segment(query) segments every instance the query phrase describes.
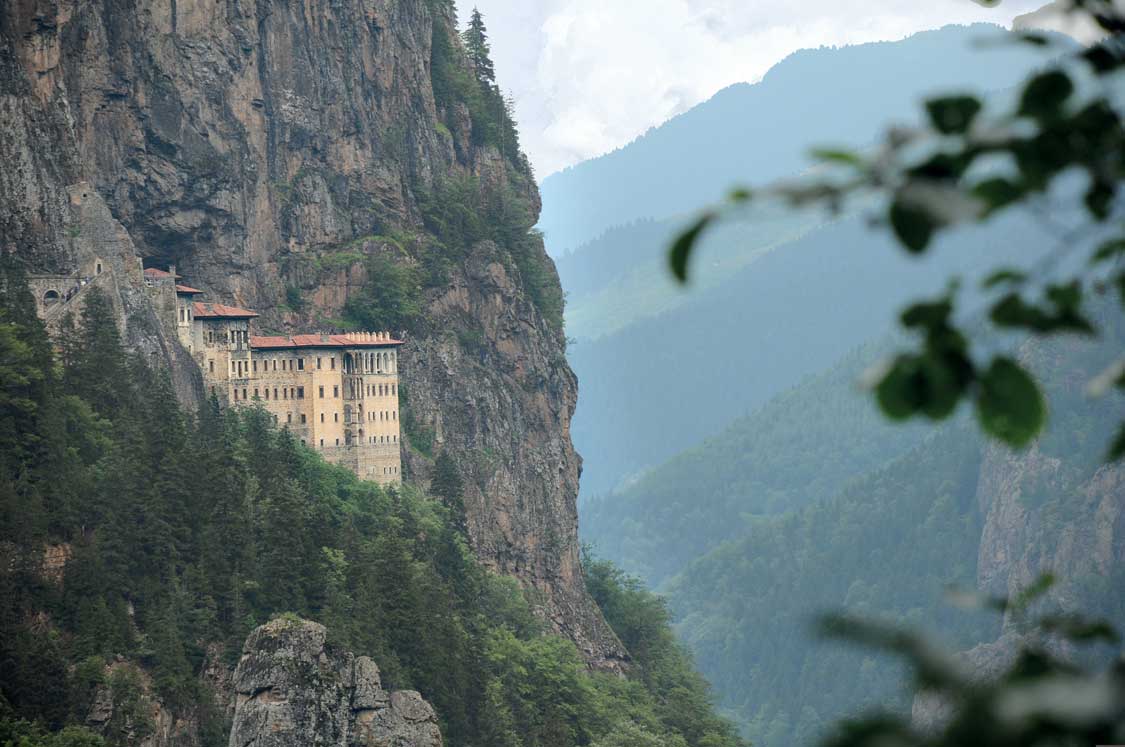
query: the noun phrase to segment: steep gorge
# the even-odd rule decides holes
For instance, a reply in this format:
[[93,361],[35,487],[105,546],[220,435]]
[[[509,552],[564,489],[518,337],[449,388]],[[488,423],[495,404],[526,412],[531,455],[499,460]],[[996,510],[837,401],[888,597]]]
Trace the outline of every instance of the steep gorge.
[[32,272],[73,272],[94,253],[107,251],[98,236],[113,234],[120,304],[131,346],[168,361],[182,399],[190,403],[199,393],[174,341],[166,339],[136,296],[135,255],[154,267],[172,263],[212,298],[260,310],[260,329],[293,330],[337,326],[347,300],[369,292],[373,256],[418,270],[420,312],[410,326],[401,362],[415,438],[405,457],[413,479],[426,481],[436,452],[449,452],[464,476],[467,526],[482,562],[535,590],[543,613],[595,666],[616,669],[625,654],[585,591],[579,566],[575,501],[581,464],[568,435],[577,384],[565,361],[563,332],[536,292],[535,282],[557,289],[557,279],[537,237],[515,246],[476,238],[460,251],[433,228],[434,202],[454,200],[447,184],[468,185],[468,211],[488,205],[527,211],[525,235],[538,214],[539,197],[525,159],[479,134],[487,124],[457,94],[457,81],[473,73],[456,34],[452,6],[442,0],[313,0],[303,3],[236,0],[15,0],[0,9],[0,152],[7,166],[0,175],[0,245],[26,259]]

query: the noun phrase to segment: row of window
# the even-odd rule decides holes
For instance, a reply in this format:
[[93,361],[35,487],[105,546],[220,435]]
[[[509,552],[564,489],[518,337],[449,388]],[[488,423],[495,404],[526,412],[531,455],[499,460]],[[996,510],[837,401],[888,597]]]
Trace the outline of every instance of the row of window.
[[[248,345],[248,332],[244,330],[231,330],[229,334],[222,332],[217,332],[213,329],[208,329],[206,335],[206,341],[209,343],[240,343]],[[185,310],[181,308],[181,321],[188,321],[185,317]]]
[[397,384],[389,384],[385,385],[382,384],[378,385],[367,385],[367,396],[397,396]]
[[[305,360],[302,358],[294,358],[290,359],[281,359],[281,371],[301,371],[305,370]],[[272,362],[272,371],[278,371],[278,359],[271,360],[262,360],[262,372],[270,371]],[[252,361],[252,372],[258,373],[258,360]],[[319,358],[318,360],[318,369],[319,367]]]
[[[390,421],[392,420],[397,421],[397,410],[390,411],[378,411],[379,419],[381,421]],[[376,411],[368,411],[368,421],[374,421],[375,419]]]
[[[280,388],[280,398],[279,396],[279,387],[274,387],[272,391],[272,398],[275,400],[282,399],[286,400],[291,399],[305,399],[304,386],[300,387],[292,387]],[[249,399],[247,388],[241,388],[241,398],[245,400]],[[239,401],[239,388],[232,388],[234,401]],[[261,399],[260,388],[254,388],[253,399]],[[265,400],[271,400],[271,392],[270,388],[265,388]]]

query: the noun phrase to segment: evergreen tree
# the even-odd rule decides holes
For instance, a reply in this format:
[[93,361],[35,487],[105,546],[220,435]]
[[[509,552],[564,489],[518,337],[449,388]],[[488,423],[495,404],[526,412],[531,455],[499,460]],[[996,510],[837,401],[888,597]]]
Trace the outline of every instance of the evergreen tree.
[[468,29],[462,33],[470,61],[472,62],[477,79],[486,88],[492,87],[495,82],[495,73],[493,63],[490,57],[490,47],[487,36],[487,30],[481,13],[474,6]]
[[125,364],[126,359],[117,325],[115,311],[109,297],[97,287],[87,292],[79,326],[80,331],[73,359],[65,371],[65,384],[67,392],[73,392],[90,403],[99,414],[111,417],[119,413],[132,401],[129,372]]
[[466,518],[463,500],[463,493],[464,487],[460,473],[455,462],[448,452],[443,450],[436,459],[433,478],[431,484],[430,492],[435,496],[441,498],[443,502],[449,509],[455,525],[460,531],[464,532],[466,528]]

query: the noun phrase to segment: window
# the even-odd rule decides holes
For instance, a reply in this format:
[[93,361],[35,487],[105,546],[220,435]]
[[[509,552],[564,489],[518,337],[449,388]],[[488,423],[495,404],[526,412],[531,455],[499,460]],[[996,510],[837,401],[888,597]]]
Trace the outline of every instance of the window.
[[316,361],[316,367],[318,371],[322,368],[322,358],[317,356]]
[[270,390],[267,386],[267,388],[265,388],[265,399],[268,400],[270,399]]
[[335,370],[336,366],[335,367],[336,360],[334,356],[333,355],[330,359],[330,368],[331,370]]
[[259,389],[257,388],[254,389],[255,394],[254,395],[255,399],[256,399],[260,398]]
[[298,358],[297,361],[297,366],[298,370],[304,370],[304,359],[302,358]]
[[320,413],[320,422],[323,423],[325,422],[325,415],[322,411],[322,413]]
[[397,421],[397,410],[393,411],[392,412],[392,419]]
[[278,399],[278,388],[275,387],[273,390],[273,396],[275,400]]
[[292,423],[292,413],[288,413],[287,416],[287,423]]
[[244,400],[247,399],[247,389],[245,388],[243,388],[243,398]]
[[209,373],[214,373],[214,362],[213,360],[209,360]]
[[272,363],[272,370],[276,372],[277,368],[277,360],[275,359]]
[[304,394],[304,387],[298,387],[297,390],[297,398],[299,399],[303,399],[305,395]]
[[334,422],[339,422],[339,413],[334,413]]
[[320,439],[320,446],[323,447],[324,445],[324,439]]
[[334,398],[338,398],[339,396],[339,386],[335,385],[333,388],[334,395],[333,393]]
[[256,373],[258,368],[257,366],[257,362],[256,360],[252,362],[252,369],[254,373]]
[[234,401],[238,401],[238,391],[236,387],[234,390],[233,388],[233,397]]
[[215,395],[216,391],[215,386],[212,385],[210,388],[210,393],[212,396]]
[[339,446],[339,438],[336,438],[335,441],[335,445],[338,446]]
[[287,400],[289,398],[288,395],[288,388],[286,388],[282,390],[283,394],[283,398]]
[[319,390],[319,398],[323,399],[325,395],[324,387],[320,385]]
[[300,417],[300,421],[303,425],[307,422],[306,415],[301,413]]

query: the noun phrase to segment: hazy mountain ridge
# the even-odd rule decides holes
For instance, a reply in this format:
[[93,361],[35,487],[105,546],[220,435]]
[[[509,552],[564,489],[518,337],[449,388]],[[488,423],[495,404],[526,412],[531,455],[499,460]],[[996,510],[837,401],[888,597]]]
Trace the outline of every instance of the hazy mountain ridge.
[[1013,216],[949,236],[931,255],[921,260],[903,254],[885,234],[871,229],[862,215],[828,224],[795,241],[764,253],[721,285],[692,297],[675,310],[641,320],[613,334],[569,346],[569,359],[580,380],[580,398],[572,426],[576,446],[585,457],[582,491],[584,497],[606,493],[630,478],[714,434],[806,376],[826,370],[855,347],[888,333],[902,304],[912,298],[942,292],[947,278],[957,274],[965,278],[967,298],[972,300],[975,280],[996,263],[1027,264],[1046,248],[1040,228],[1025,217]]
[[[550,254],[556,258],[599,236],[609,228],[647,218],[665,218],[682,214],[722,197],[732,185],[747,182],[757,185],[793,175],[807,168],[809,148],[825,145],[861,146],[872,142],[888,123],[917,121],[919,101],[927,94],[944,90],[994,91],[1014,85],[1026,70],[1045,59],[1043,52],[1000,41],[1001,27],[978,24],[923,32],[901,41],[799,51],[777,64],[756,84],[737,84],[649,132],[623,148],[549,176],[540,185],[544,208],[539,220]],[[988,38],[998,43],[985,49],[977,43]]]
[[[836,496],[793,513],[751,521],[739,539],[724,543],[689,563],[667,586],[681,631],[704,671],[754,739],[771,744],[797,744],[845,713],[882,704],[909,710],[912,700],[894,664],[873,654],[799,638],[817,612],[839,609],[924,627],[954,646],[968,648],[1003,637],[1008,649],[1016,626],[956,610],[943,600],[943,590],[951,584],[1005,597],[1019,592],[1047,570],[1057,574],[1061,582],[1046,602],[1054,608],[1117,619],[1125,605],[1119,561],[1125,551],[1125,468],[1101,464],[1104,448],[1121,415],[1084,395],[1085,383],[1106,367],[1125,340],[1125,328],[1107,315],[1101,305],[1106,334],[1102,340],[1061,339],[1024,344],[1021,355],[1045,382],[1054,415],[1043,438],[1022,454],[985,442],[965,417],[954,420],[903,456],[842,488]],[[858,672],[858,681],[833,676],[840,672]]]

